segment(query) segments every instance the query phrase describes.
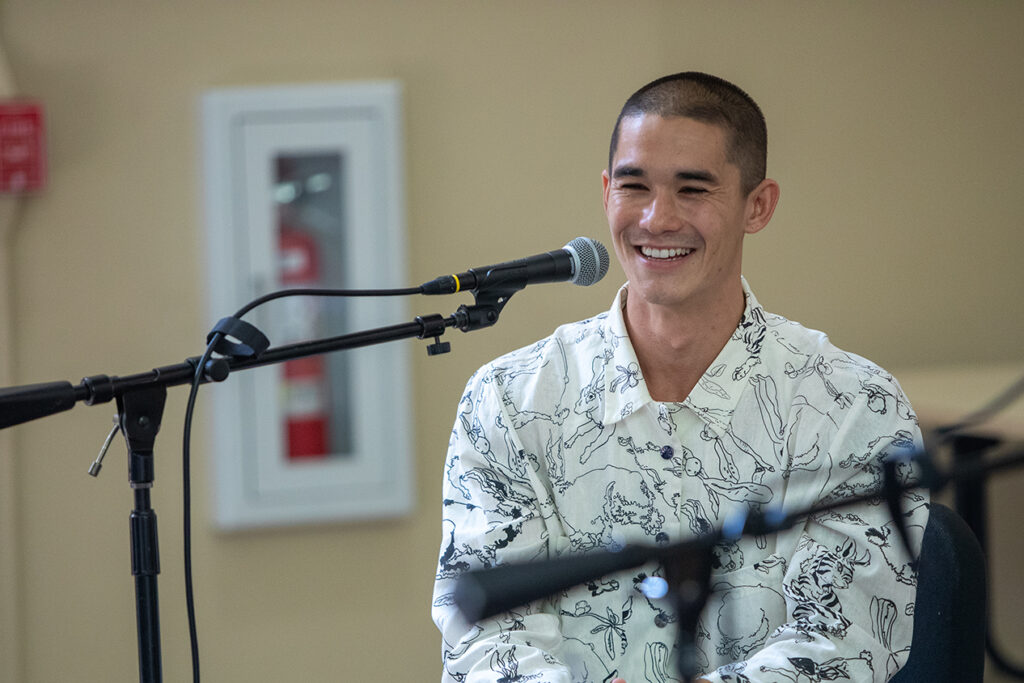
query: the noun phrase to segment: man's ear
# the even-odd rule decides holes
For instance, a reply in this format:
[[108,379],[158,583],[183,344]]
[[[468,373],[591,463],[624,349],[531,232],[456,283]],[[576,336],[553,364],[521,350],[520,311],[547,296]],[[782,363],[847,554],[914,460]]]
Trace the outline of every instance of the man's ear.
[[780,187],[776,181],[766,178],[747,196],[745,234],[755,234],[765,227],[772,217],[780,196]]
[[603,207],[607,213],[610,185],[610,177],[607,169],[602,171],[602,181],[603,203]]

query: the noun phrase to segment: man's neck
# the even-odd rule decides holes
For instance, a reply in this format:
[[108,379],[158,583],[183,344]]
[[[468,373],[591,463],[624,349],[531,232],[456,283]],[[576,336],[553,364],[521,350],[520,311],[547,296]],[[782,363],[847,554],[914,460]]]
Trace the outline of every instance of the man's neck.
[[647,305],[630,299],[628,292],[624,316],[631,343],[636,354],[651,397],[658,402],[681,402],[687,397],[724,347],[741,319],[745,305],[741,287],[736,294],[731,294],[714,305],[691,309],[671,308]]

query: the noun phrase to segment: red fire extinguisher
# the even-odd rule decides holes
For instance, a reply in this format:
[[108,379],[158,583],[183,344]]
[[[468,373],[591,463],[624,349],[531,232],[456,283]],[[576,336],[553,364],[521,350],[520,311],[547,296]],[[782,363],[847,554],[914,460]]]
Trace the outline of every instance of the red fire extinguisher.
[[[283,401],[289,459],[321,458],[327,455],[329,449],[328,419],[329,403],[326,370],[323,356],[311,356],[284,362]],[[281,223],[279,230],[280,278],[282,286],[289,288],[315,287],[319,285],[320,271],[317,242],[307,231]],[[282,321],[282,343],[292,343],[319,337],[320,304],[317,299],[306,297],[290,297],[282,300],[287,308]]]

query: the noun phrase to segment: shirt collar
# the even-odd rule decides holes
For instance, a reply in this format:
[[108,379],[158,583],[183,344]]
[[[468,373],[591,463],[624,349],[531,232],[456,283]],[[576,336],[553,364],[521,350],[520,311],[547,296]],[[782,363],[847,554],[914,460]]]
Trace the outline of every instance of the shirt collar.
[[628,282],[619,289],[606,320],[606,331],[604,345],[604,406],[602,424],[612,424],[626,417],[652,401],[641,373],[634,349],[629,339],[624,316],[624,307],[626,302]]
[[[739,399],[748,382],[747,378],[752,369],[760,363],[761,344],[766,330],[764,312],[745,279],[741,279],[745,300],[745,308],[739,324],[716,358],[683,403],[720,435],[727,431]],[[628,282],[618,292],[607,317],[604,353],[604,397],[603,424],[612,424],[653,402],[642,377],[637,359],[627,333],[623,310],[628,292]]]

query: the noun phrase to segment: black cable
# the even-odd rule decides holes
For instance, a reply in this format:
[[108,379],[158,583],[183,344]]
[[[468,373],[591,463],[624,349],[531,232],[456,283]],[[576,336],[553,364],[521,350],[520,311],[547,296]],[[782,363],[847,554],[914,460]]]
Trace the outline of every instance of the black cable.
[[968,415],[957,422],[936,428],[932,431],[944,441],[956,433],[979,425],[990,419],[1024,395],[1024,376],[1021,376],[1009,387],[980,409]]
[[186,604],[194,683],[199,683],[200,679],[199,654],[192,571],[191,544],[190,444],[193,415],[199,387],[204,376],[205,367],[212,355],[214,347],[220,340],[222,335],[218,333],[214,335],[197,365],[191,386],[185,413],[182,462],[183,474],[183,547]]
[[354,297],[370,297],[414,295],[422,293],[422,286],[416,287],[396,289],[343,290],[331,289],[311,289],[305,288],[281,290],[262,296],[248,303],[236,312],[234,317],[239,318],[258,306],[273,300],[290,296]]
[[[192,570],[191,539],[190,443],[194,410],[199,388],[204,378],[206,367],[224,334],[217,332],[210,339],[205,351],[196,366],[185,412],[182,461],[183,487],[183,549],[186,604],[194,683],[200,683],[199,653]],[[241,308],[234,317],[239,318],[260,305],[276,299],[293,296],[352,297],[401,296],[421,293],[421,287],[414,288],[367,290],[291,289],[274,292],[255,299]]]

